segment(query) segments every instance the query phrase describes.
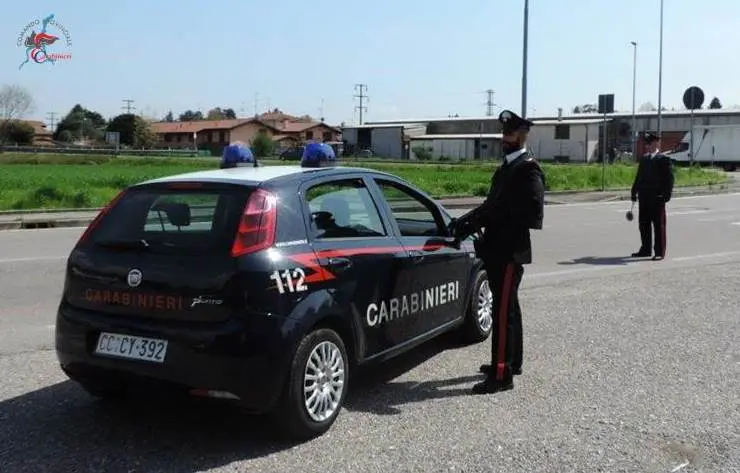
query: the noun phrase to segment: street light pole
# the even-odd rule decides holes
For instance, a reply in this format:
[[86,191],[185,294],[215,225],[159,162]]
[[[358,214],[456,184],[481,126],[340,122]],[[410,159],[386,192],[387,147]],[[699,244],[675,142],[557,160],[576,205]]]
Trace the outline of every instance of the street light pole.
[[662,80],[663,58],[663,9],[664,1],[660,0],[660,31],[659,54],[659,77],[658,100],[657,130],[658,137],[662,139]]
[[524,12],[523,35],[523,47],[522,70],[521,112],[521,117],[526,119],[527,105],[527,71],[528,49],[528,28],[529,0],[524,0]]
[[636,68],[637,46],[637,42],[633,41],[630,43],[633,47],[633,74],[632,97],[632,154],[636,159],[636,144],[637,140],[636,117]]

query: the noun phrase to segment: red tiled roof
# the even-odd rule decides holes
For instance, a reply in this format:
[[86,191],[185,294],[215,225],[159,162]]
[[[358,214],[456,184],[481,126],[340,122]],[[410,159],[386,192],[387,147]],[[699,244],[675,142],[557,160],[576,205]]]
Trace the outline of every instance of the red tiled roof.
[[266,124],[259,120],[252,118],[247,119],[208,120],[200,120],[180,122],[156,122],[151,124],[153,131],[158,134],[175,133],[198,133],[205,130],[230,130],[251,122],[260,124],[275,129],[270,125]]
[[281,132],[294,133],[300,133],[315,127],[322,126],[338,132],[339,130],[325,123],[321,122],[291,122],[285,124],[279,128]]

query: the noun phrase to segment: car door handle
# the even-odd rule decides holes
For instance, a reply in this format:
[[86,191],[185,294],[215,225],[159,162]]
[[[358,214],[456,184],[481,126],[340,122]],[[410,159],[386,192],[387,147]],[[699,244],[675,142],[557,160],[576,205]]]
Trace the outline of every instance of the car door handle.
[[329,265],[338,269],[343,270],[350,268],[352,265],[351,259],[340,257],[332,257],[327,260]]

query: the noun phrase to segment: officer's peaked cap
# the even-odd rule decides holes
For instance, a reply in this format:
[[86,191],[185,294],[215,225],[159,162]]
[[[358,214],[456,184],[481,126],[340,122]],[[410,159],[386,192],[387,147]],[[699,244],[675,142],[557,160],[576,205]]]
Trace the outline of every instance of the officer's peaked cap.
[[499,121],[502,125],[502,129],[505,134],[520,130],[528,131],[534,124],[533,122],[521,117],[509,110],[503,110],[499,116]]
[[660,139],[659,135],[657,133],[651,132],[646,132],[644,135],[644,139],[645,143],[651,143],[656,141]]

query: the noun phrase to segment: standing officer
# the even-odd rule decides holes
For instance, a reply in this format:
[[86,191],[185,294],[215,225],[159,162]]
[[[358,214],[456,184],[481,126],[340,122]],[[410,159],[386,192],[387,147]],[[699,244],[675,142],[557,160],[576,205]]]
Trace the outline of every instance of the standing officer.
[[647,148],[647,152],[640,161],[635,179],[631,189],[631,199],[633,203],[639,200],[638,208],[639,216],[639,229],[641,236],[641,246],[638,252],[632,254],[632,257],[651,257],[652,238],[654,228],[654,255],[652,260],[656,261],[664,259],[666,250],[666,217],[665,204],[670,201],[674,184],[673,166],[670,158],[660,152],[660,138],[655,134],[647,132],[644,138]]
[[505,109],[499,116],[503,131],[502,146],[505,160],[493,175],[491,187],[485,203],[451,224],[456,237],[467,236],[484,227],[483,237],[476,241],[476,252],[483,262],[494,297],[494,303],[499,306],[494,312],[494,328],[492,340],[491,364],[481,366],[480,371],[487,374],[486,380],[473,386],[473,394],[491,393],[513,389],[513,375],[521,374],[523,350],[521,312],[518,299],[518,290],[523,274],[523,265],[532,263],[530,229],[542,229],[543,219],[545,178],[540,166],[526,147],[526,140],[532,123]]

